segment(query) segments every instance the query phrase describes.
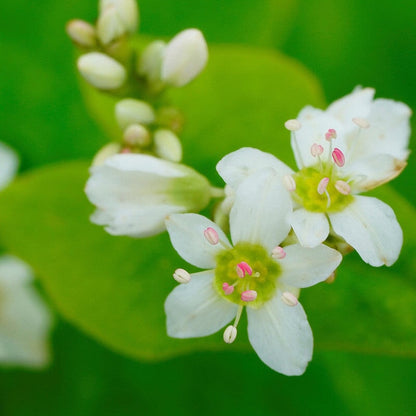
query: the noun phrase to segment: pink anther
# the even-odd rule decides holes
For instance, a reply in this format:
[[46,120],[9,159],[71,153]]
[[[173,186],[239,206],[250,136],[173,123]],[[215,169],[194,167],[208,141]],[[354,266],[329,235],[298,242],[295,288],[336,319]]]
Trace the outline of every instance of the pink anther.
[[227,282],[224,282],[222,286],[222,288],[224,292],[225,295],[230,295],[234,290],[234,286],[229,285]]
[[351,193],[351,189],[350,185],[346,182],[341,180],[337,180],[335,184],[335,187],[338,191],[339,192],[344,195],[348,195]]
[[314,157],[318,156],[322,154],[324,150],[322,146],[316,143],[314,143],[311,147],[310,151],[311,151],[312,156]]
[[214,228],[210,227],[209,227],[204,231],[204,235],[206,239],[211,245],[215,245],[218,244],[219,240],[219,236],[217,232]]
[[241,296],[241,300],[246,301],[244,302],[249,302],[254,301],[257,297],[257,292],[253,290],[248,290],[243,292],[242,292]]
[[236,267],[236,270],[238,277],[243,278],[244,278],[246,274],[251,275],[252,275],[252,268],[246,262],[242,261],[243,262],[238,263]]
[[333,159],[335,164],[340,167],[344,166],[345,162],[345,157],[343,153],[340,149],[336,148],[335,148],[332,153],[332,157]]
[[324,177],[319,183],[318,186],[317,191],[321,196],[326,190],[329,182],[329,178],[328,177]]
[[328,129],[328,130],[325,134],[325,138],[328,142],[329,141],[333,139],[336,139],[337,135],[337,134],[335,129]]
[[285,258],[286,254],[286,253],[282,247],[278,246],[276,246],[272,251],[272,257],[275,259],[281,259]]

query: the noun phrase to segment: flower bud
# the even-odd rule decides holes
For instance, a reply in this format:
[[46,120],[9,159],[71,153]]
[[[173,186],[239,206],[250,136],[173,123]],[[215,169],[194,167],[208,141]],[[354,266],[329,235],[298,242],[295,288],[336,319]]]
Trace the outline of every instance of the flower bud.
[[139,124],[130,124],[124,131],[123,138],[125,144],[132,147],[136,146],[141,147],[145,147],[150,145],[151,141],[149,132],[143,125]]
[[229,325],[225,330],[223,336],[224,342],[228,344],[230,344],[234,342],[236,338],[237,334],[237,328],[232,325]]
[[135,99],[127,98],[118,102],[115,107],[115,113],[117,121],[121,128],[124,129],[131,124],[149,124],[155,121],[155,115],[153,109],[149,104],[144,101],[139,100]]
[[82,76],[92,85],[97,88],[105,90],[110,90],[119,88],[124,82],[126,78],[126,72],[123,66],[119,62],[108,56],[102,53],[96,52],[92,52],[80,56],[78,59],[77,64],[78,69]]
[[138,24],[139,17],[139,13],[137,4],[136,0],[100,0],[99,4],[99,8],[100,16],[108,9],[112,7],[117,11],[118,15],[125,28],[125,31],[132,33],[136,31]]
[[166,43],[162,41],[154,41],[147,46],[142,53],[138,62],[137,67],[137,74],[144,76],[151,82],[155,83],[161,81],[161,69],[163,58],[164,52],[166,47]]
[[165,129],[158,129],[154,134],[154,150],[156,155],[166,160],[174,162],[179,162],[182,158],[182,147],[179,139],[174,133],[169,130]]
[[198,75],[205,66],[208,58],[208,50],[207,45],[202,33],[196,29],[188,29],[181,32],[172,39],[166,47],[161,70],[161,74],[162,80],[175,87],[180,87],[188,83]]
[[107,45],[118,38],[124,35],[126,31],[126,29],[115,7],[110,6],[103,11],[100,15],[97,22],[97,34],[100,41],[103,45]]
[[174,279],[179,283],[184,284],[189,283],[191,279],[191,276],[186,270],[179,268],[177,269],[176,269],[173,275]]
[[77,19],[75,19],[68,22],[66,26],[66,31],[68,35],[74,43],[82,47],[87,48],[92,48],[96,46],[96,34],[95,29],[92,25],[87,22]]
[[107,158],[116,154],[120,152],[122,146],[118,143],[113,142],[106,145],[99,150],[94,157],[92,162],[92,166],[98,166],[102,165]]

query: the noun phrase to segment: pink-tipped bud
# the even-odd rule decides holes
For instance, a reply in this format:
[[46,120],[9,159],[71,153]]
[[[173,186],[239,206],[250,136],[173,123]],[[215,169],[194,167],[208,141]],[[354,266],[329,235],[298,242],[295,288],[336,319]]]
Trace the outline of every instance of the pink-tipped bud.
[[282,247],[278,246],[276,246],[272,251],[272,257],[275,259],[282,259],[286,257],[286,253]]
[[336,139],[337,135],[337,134],[335,129],[329,129],[325,134],[325,139],[328,141],[333,140],[331,139]]
[[225,330],[223,336],[224,342],[228,344],[230,344],[234,342],[236,338],[237,334],[237,328],[232,325],[229,325]]
[[292,307],[297,305],[298,304],[298,300],[296,296],[291,293],[286,291],[285,293],[284,291],[281,297],[281,298],[285,304]]
[[292,131],[296,131],[300,129],[301,128],[301,124],[298,120],[294,119],[289,119],[291,120],[287,120],[284,125],[287,130]]
[[322,154],[324,150],[322,146],[316,143],[314,143],[311,147],[310,152],[311,150],[311,155],[314,157],[318,156]]
[[217,232],[214,228],[210,227],[209,227],[204,231],[204,235],[206,239],[211,245],[215,245],[218,244],[219,240],[219,236]]
[[176,269],[173,275],[173,278],[179,283],[184,284],[189,283],[190,279],[191,281],[191,276],[186,270],[179,268],[177,269]]
[[344,195],[348,195],[351,193],[351,189],[350,185],[346,182],[341,180],[337,180],[335,184],[335,187],[338,191],[339,192]]
[[329,182],[329,178],[328,177],[324,177],[319,183],[318,186],[317,191],[321,196],[326,190]]
[[241,300],[245,301],[246,302],[250,302],[254,301],[257,297],[257,292],[253,290],[248,290],[243,292],[242,292],[241,296]]
[[222,288],[224,292],[225,295],[229,295],[234,292],[234,286],[229,285],[227,282],[224,282],[222,286]]
[[336,148],[335,148],[332,153],[332,157],[334,161],[335,164],[340,167],[343,167],[345,163],[345,157],[343,153],[340,149]]
[[283,181],[284,185],[288,191],[292,192],[296,190],[296,183],[294,179],[291,175],[286,175],[283,177]]
[[352,120],[357,126],[361,128],[366,129],[370,127],[370,123],[366,119],[355,117],[357,118],[353,118]]
[[252,275],[252,269],[245,261],[238,263],[236,267],[236,270],[238,277],[243,278],[244,278],[246,274],[251,275]]

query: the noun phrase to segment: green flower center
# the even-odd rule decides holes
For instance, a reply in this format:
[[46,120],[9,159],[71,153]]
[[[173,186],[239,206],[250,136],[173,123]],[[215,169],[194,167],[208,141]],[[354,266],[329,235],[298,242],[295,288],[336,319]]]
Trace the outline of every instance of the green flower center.
[[[255,244],[240,242],[232,248],[221,251],[216,257],[217,263],[215,274],[214,285],[218,293],[227,300],[242,306],[249,306],[254,308],[258,308],[274,296],[276,289],[277,280],[280,274],[281,270],[279,265],[263,247]],[[253,300],[247,301],[243,300],[247,296],[253,294],[253,290],[257,297]]]
[[[314,166],[306,167],[293,175],[296,185],[296,190],[292,192],[292,196],[295,202],[304,207],[306,210],[314,212],[337,212],[341,211],[349,204],[353,201],[353,196],[349,193],[346,194],[341,192],[342,187],[348,186],[348,178],[340,175],[338,171],[333,165],[328,165],[323,163],[319,163]],[[320,184],[324,178],[330,179],[322,193],[319,192]]]

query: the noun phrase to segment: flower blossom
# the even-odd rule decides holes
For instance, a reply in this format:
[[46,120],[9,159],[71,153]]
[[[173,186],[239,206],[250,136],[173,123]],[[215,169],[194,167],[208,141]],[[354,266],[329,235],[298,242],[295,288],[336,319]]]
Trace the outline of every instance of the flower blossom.
[[187,166],[159,159],[152,156],[141,154],[116,154],[105,159],[103,163],[92,167],[90,177],[86,185],[85,191],[89,199],[97,208],[91,217],[93,223],[106,226],[106,231],[113,235],[123,235],[140,238],[158,234],[165,229],[164,221],[166,216],[173,213],[199,211],[207,205],[211,197],[211,186],[206,178]]
[[290,223],[301,244],[311,248],[326,240],[330,232],[330,228],[356,250],[363,260],[373,266],[390,265],[397,260],[403,241],[402,231],[393,211],[389,206],[376,198],[358,195],[393,179],[404,169],[409,152],[408,143],[410,133],[409,118],[412,112],[405,104],[386,99],[373,99],[374,89],[366,88],[357,90],[331,104],[326,111],[308,107],[304,108],[295,120],[289,120],[286,124],[292,135],[291,141],[299,171],[295,173],[272,155],[253,149],[245,148],[226,156],[218,165],[219,172],[226,176],[230,176],[234,187],[245,177],[260,166],[272,168],[285,176],[286,188],[290,191],[294,204],[294,210],[290,217]]
[[174,279],[182,283],[172,291],[165,302],[168,335],[177,338],[200,337],[215,333],[236,317],[234,322],[224,330],[224,341],[231,344],[237,336],[237,326],[245,307],[247,312],[249,340],[260,359],[273,369],[287,375],[301,375],[312,357],[313,337],[305,312],[298,301],[299,289],[313,285],[324,280],[334,271],[341,261],[341,254],[323,244],[311,249],[296,244],[283,247],[279,246],[286,237],[290,228],[286,218],[291,209],[290,195],[283,190],[282,178],[271,169],[257,171],[241,183],[235,194],[235,200],[230,213],[230,230],[232,245],[217,224],[198,214],[172,214],[165,222],[174,248],[188,262],[207,271],[190,274],[183,269],[175,270]]

